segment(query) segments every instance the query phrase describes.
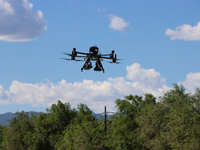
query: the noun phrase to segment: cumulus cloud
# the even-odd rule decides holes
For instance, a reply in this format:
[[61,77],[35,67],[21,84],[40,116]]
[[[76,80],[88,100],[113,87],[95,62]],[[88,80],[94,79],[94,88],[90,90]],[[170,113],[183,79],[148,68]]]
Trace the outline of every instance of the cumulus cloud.
[[[142,95],[145,93],[150,93],[157,97],[161,96],[165,92],[172,88],[165,85],[165,81],[166,82],[165,78],[161,77],[160,73],[152,69],[146,69],[141,67],[139,63],[134,63],[126,68],[128,74],[124,77],[109,78],[105,81],[101,81],[83,80],[82,82],[78,82],[70,83],[63,79],[56,84],[52,83],[49,81],[34,84],[30,83],[25,83],[17,81],[13,81],[8,91],[4,90],[4,88],[0,85],[0,104],[16,103],[20,104],[24,104],[28,103],[34,106],[50,106],[60,100],[63,102],[69,102],[72,107],[76,107],[80,103],[86,104],[90,108],[96,112],[102,112],[105,105],[106,105],[109,111],[113,111],[115,104],[115,100],[119,98],[121,99],[125,96],[130,94],[135,95]],[[197,87],[200,87],[200,73],[189,73],[184,82],[178,82],[184,85],[188,92],[194,92]]]
[[[57,100],[61,100],[63,102],[69,102],[73,106],[71,107],[76,107],[78,103],[83,103],[88,105],[88,106],[94,110],[101,110],[105,104],[112,105],[114,104],[114,100],[120,96],[120,91],[117,90],[119,89],[113,89],[111,82],[107,81],[101,82],[94,82],[91,80],[83,80],[83,82],[67,83],[66,80],[61,80],[58,84],[54,84],[50,82],[44,83],[31,84],[29,83],[22,83],[17,81],[13,81],[12,85],[10,87],[10,92],[14,95],[12,99],[15,103],[30,103],[34,106],[42,105],[45,106],[51,106],[52,104],[57,102]],[[102,106],[101,108],[99,107]]]
[[40,10],[36,11],[32,10],[33,4],[29,2],[27,1],[29,0],[0,0],[0,23],[1,21],[0,28],[0,40],[5,41],[9,41],[13,42],[20,41],[28,41],[35,40],[37,36],[41,35],[42,31],[47,28],[46,24],[48,23],[43,19],[43,14]]
[[5,90],[0,84],[0,104],[9,104],[12,102],[10,101],[11,97],[10,92]]
[[14,11],[15,12],[13,8],[11,7],[9,3],[3,0],[0,0],[0,12],[1,16],[4,15],[14,15]]
[[110,21],[109,29],[110,28],[111,28],[118,31],[124,31],[126,27],[127,27],[131,24],[129,22],[125,22],[125,20],[124,19],[119,17],[116,15],[111,14],[109,15]]
[[186,78],[184,82],[179,82],[179,84],[181,84],[186,88],[187,92],[192,93],[194,93],[196,88],[199,87],[200,89],[200,72],[196,73],[193,73],[187,74]]
[[176,29],[175,30],[167,29],[166,28],[165,34],[171,37],[169,38],[172,40],[178,39],[181,40],[181,39],[189,41],[195,41],[200,40],[200,21],[199,23],[198,21],[197,26],[192,27],[191,25],[185,24],[181,26],[176,27]]
[[164,77],[163,79],[158,71],[157,73],[154,69],[145,69],[140,67],[140,64],[136,63],[132,64],[134,65],[128,66],[127,65],[126,71],[127,69],[127,73],[126,77],[127,79],[132,81],[135,82],[141,82],[147,86],[154,88],[158,88],[163,86],[161,85],[164,85],[165,81],[166,81]]
[[101,81],[84,80],[81,82],[68,83],[65,79],[61,81],[56,84],[50,82],[50,81],[33,84],[31,83],[25,83],[17,81],[13,81],[9,89],[9,91],[6,95],[10,94],[13,97],[10,97],[13,103],[21,103],[19,104],[29,103],[36,107],[41,105],[46,106],[51,106],[52,104],[57,102],[57,100],[61,100],[63,102],[70,102],[72,107],[76,107],[80,103],[86,104],[92,109],[98,112],[101,112],[104,106],[107,106],[108,110],[112,110],[115,106],[114,101],[119,98],[123,98],[125,96],[131,94],[136,95],[141,95],[144,93],[151,93],[157,97],[163,94],[163,91],[167,91],[169,88],[165,84],[165,79],[160,76],[160,74],[153,69],[145,69],[140,67],[140,64],[136,63],[132,65],[127,67],[127,73],[126,77],[109,78],[105,81],[101,82]]

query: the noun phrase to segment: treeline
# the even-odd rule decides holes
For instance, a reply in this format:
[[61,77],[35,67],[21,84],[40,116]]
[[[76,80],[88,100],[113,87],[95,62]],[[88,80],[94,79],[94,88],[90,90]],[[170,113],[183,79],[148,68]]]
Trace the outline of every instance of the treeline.
[[5,150],[100,150],[104,149],[111,150],[162,150],[180,149],[185,150],[196,150],[200,149],[200,91],[197,87],[195,94],[190,94],[186,93],[184,87],[174,84],[174,89],[167,92],[157,100],[152,94],[144,94],[144,96],[131,95],[127,96],[123,99],[119,99],[115,100],[117,112],[114,116],[106,119],[107,126],[106,137],[104,130],[104,118],[99,118],[91,113],[93,112],[84,104],[79,104],[77,109],[72,109],[69,103],[62,104],[59,100],[57,104],[53,104],[50,109],[47,109],[47,113],[32,114],[32,116],[25,112],[19,112],[15,113],[15,118],[11,119],[9,125],[0,127],[0,149]]

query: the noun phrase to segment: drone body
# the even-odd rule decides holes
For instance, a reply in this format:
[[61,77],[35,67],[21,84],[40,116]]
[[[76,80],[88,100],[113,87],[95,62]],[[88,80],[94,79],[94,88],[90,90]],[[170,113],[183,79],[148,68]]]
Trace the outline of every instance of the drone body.
[[[86,70],[91,70],[89,69],[93,68],[91,61],[96,61],[94,71],[103,71],[104,74],[105,71],[102,65],[101,61],[103,61],[103,59],[110,59],[113,61],[109,63],[120,63],[115,61],[119,60],[115,57],[118,55],[115,54],[114,56],[115,51],[113,49],[110,54],[100,54],[99,49],[97,46],[92,46],[91,48],[90,46],[89,53],[80,52],[76,51],[76,48],[73,48],[73,50],[71,54],[67,53],[63,53],[69,56],[71,56],[71,59],[61,58],[65,60],[83,61],[85,60],[85,62],[82,68],[81,67],[81,71]],[[84,60],[78,60],[74,59],[77,57],[84,58]]]

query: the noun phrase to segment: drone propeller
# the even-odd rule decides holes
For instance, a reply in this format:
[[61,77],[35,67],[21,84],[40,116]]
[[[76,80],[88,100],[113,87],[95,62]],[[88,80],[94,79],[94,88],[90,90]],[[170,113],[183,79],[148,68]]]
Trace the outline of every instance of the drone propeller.
[[72,56],[72,54],[66,53],[62,53],[69,56]]
[[62,59],[70,61],[85,61],[83,60],[75,60],[63,58],[60,59]]
[[77,55],[76,48],[73,48],[73,50],[71,54],[67,53],[62,53],[64,54],[72,57],[76,57]]
[[63,53],[63,54],[73,57],[82,57],[83,58],[88,56],[76,56],[78,55],[75,56],[71,54],[67,53]]
[[116,53],[113,59],[112,57],[112,62],[108,62],[110,63],[114,63],[118,64],[122,62],[117,62],[117,60],[121,60],[122,59],[117,59],[117,55]]
[[117,58],[117,54],[114,55],[116,56],[112,59],[113,61],[111,62],[116,63],[117,60],[120,60],[118,59]]

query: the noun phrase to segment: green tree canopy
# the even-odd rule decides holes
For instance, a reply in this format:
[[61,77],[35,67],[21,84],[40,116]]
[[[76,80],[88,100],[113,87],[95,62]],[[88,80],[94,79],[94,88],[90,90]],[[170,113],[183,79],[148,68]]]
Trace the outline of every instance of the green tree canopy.
[[117,99],[115,102],[117,111],[115,115],[107,117],[106,124],[107,127],[106,136],[104,131],[104,117],[97,118],[85,104],[79,104],[77,109],[72,109],[69,103],[63,103],[59,101],[48,109],[46,113],[33,114],[31,115],[25,111],[15,113],[15,117],[11,119],[9,125],[5,126],[0,126],[0,145],[0,149],[11,150],[80,150],[91,150],[95,149],[100,150],[107,148],[107,150],[122,150],[126,149],[145,150],[167,150],[174,149],[193,150],[200,149],[200,89],[197,88],[194,94],[185,93],[185,88],[181,85],[174,84],[174,88],[168,91],[158,99],[151,94],[146,93],[142,96],[134,95],[125,96],[124,99]]

